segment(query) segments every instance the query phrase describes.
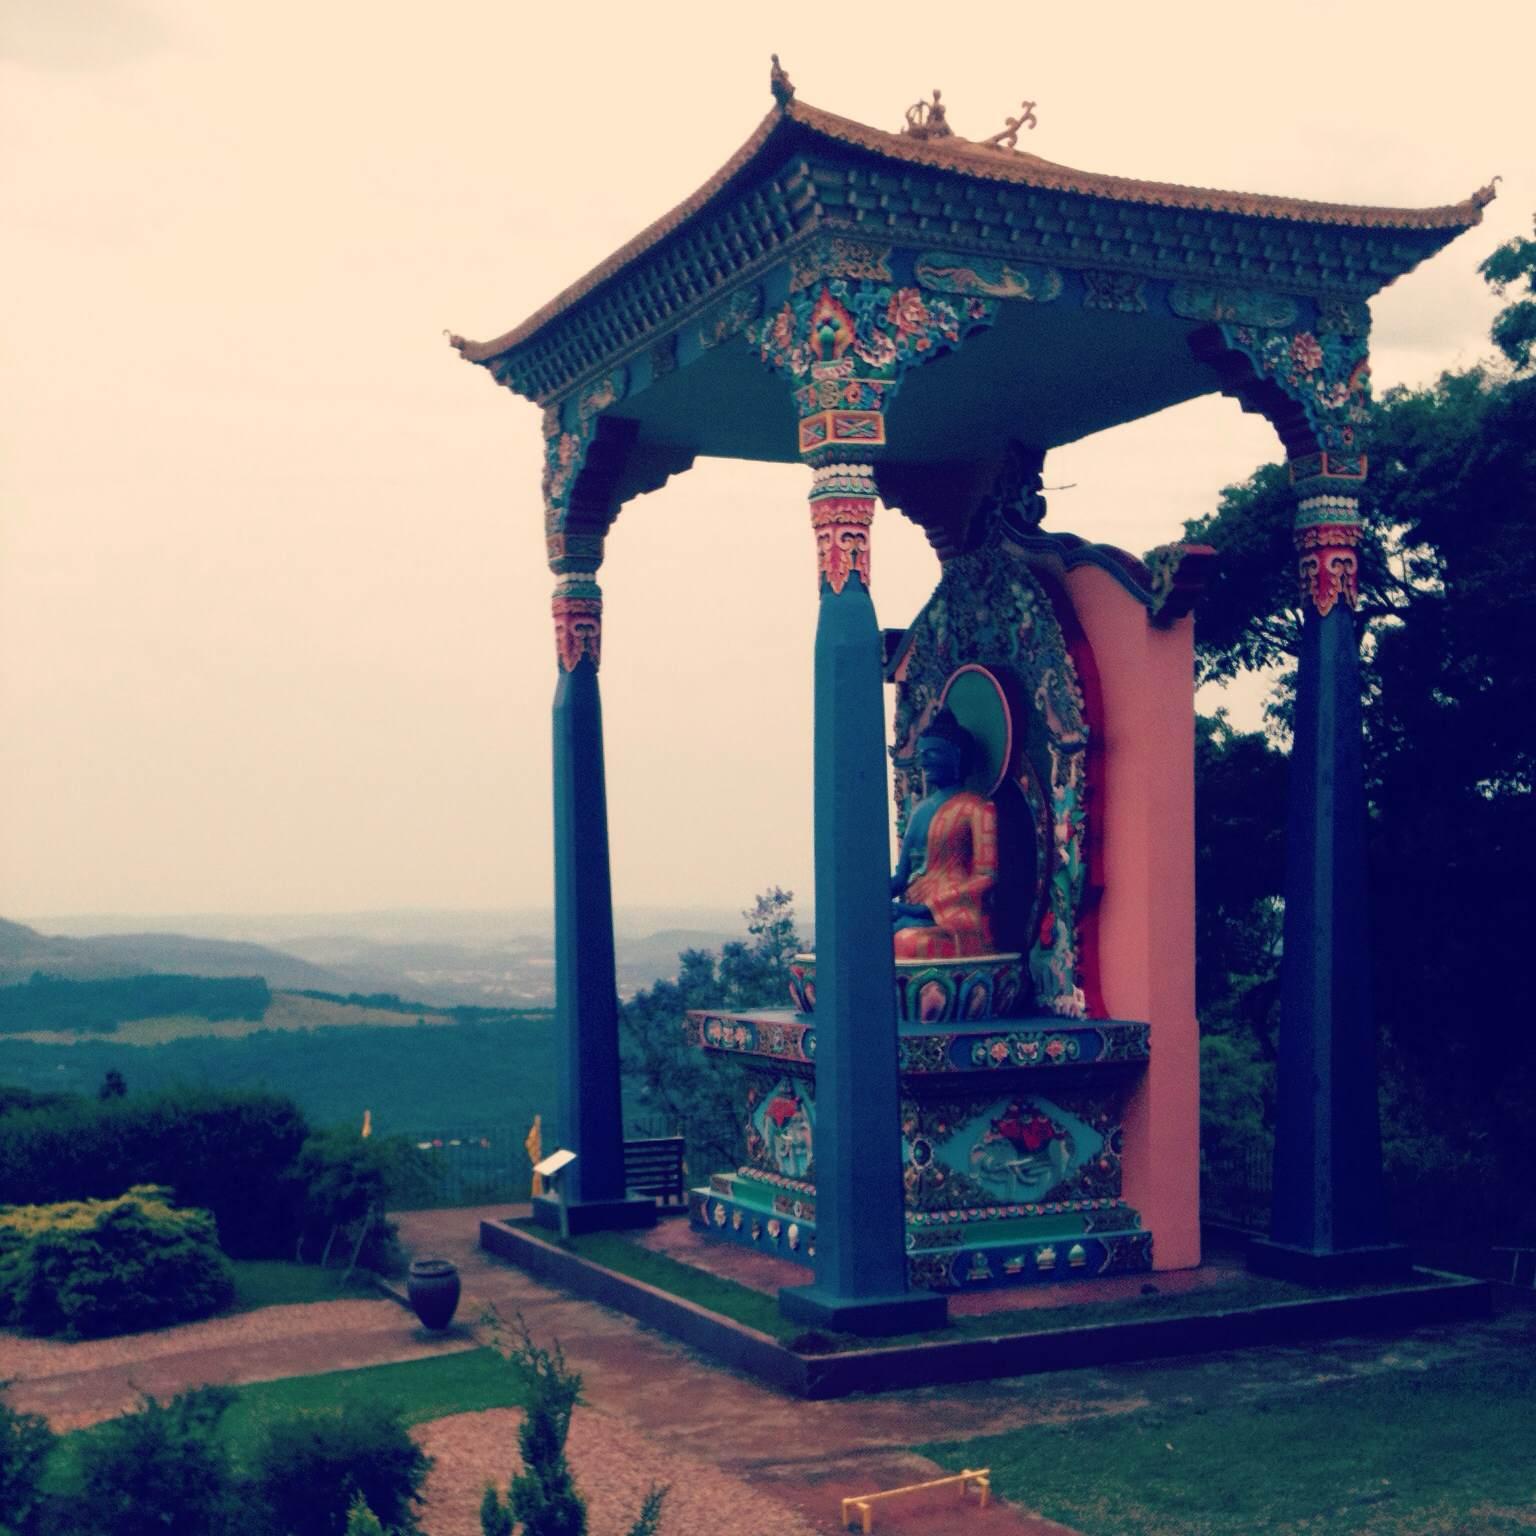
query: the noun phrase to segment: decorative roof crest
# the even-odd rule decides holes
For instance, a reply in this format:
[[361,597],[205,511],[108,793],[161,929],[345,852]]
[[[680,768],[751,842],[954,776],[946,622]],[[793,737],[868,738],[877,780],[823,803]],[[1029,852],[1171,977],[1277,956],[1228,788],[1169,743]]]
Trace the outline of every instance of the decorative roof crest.
[[1019,130],[1024,126],[1032,130],[1039,126],[1034,111],[1037,102],[1025,100],[1021,104],[1022,110],[1020,116],[1007,118],[1005,129],[981,142],[988,147],[1011,150],[1016,148]]
[[906,110],[905,123],[901,130],[902,135],[921,140],[949,137],[954,133],[947,121],[946,110],[941,100],[941,92],[937,88],[932,91],[932,102],[919,101]]
[[771,57],[770,90],[777,104],[782,108],[786,107],[793,101],[795,94],[795,86],[780,63],[779,57],[775,52]]

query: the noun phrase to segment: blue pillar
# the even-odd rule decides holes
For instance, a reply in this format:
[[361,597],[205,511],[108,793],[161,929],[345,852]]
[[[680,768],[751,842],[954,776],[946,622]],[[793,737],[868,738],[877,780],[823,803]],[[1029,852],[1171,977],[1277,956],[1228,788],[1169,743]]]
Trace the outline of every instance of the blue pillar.
[[[565,576],[557,583],[554,612],[560,668],[553,706],[553,762],[555,869],[557,1100],[553,1136],[546,1139],[546,1153],[562,1147],[578,1154],[560,1180],[571,1233],[654,1224],[654,1200],[630,1197],[625,1184],[614,948],[598,662],[600,658],[601,593],[591,576]],[[552,1198],[535,1200],[535,1217],[546,1226],[559,1227],[560,1209]]]
[[1375,1031],[1370,982],[1360,679],[1354,607],[1359,523],[1353,499],[1334,495],[1301,502],[1297,538],[1307,602],[1299,653],[1288,812],[1286,886],[1272,1222],[1269,1238],[1252,1244],[1248,1263],[1259,1271],[1318,1284],[1347,1282],[1404,1272],[1409,1266],[1408,1249],[1389,1243],[1381,1165]]
[[948,1314],[944,1297],[907,1286],[890,895],[890,867],[881,640],[869,591],[869,529],[876,503],[872,471],[866,466],[836,465],[817,470],[811,503],[821,571],[814,674],[814,833],[817,963],[816,1142],[816,1281],[779,1292],[784,1315],[815,1326],[867,1334],[892,1334],[943,1326]]

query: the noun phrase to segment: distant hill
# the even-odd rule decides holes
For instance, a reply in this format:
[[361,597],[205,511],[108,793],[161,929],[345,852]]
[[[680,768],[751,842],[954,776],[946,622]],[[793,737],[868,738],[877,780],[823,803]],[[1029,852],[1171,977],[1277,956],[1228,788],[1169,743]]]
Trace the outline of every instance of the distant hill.
[[346,992],[352,989],[352,977],[257,944],[152,933],[70,938],[48,936],[21,924],[0,919],[0,985],[24,982],[37,972],[74,979],[102,978],[161,973],[215,977],[260,976],[273,988],[301,988]]
[[[261,976],[271,989],[349,994],[391,993],[435,1007],[468,1006],[515,1009],[548,1006],[554,999],[554,945],[546,923],[526,931],[507,929],[493,942],[475,942],[471,936],[492,931],[490,922],[458,928],[471,942],[456,942],[443,936],[447,921],[426,924],[421,938],[407,938],[404,917],[379,918],[373,934],[324,925],[321,919],[308,919],[306,930],[284,936],[273,926],[259,929],[259,941],[163,932],[111,932],[52,937],[22,924],[0,920],[0,986],[27,981],[36,971],[70,979],[118,978],[151,972],[213,977]],[[624,997],[677,974],[679,953],[693,947],[717,952],[724,943],[744,937],[740,930],[684,922],[646,932],[620,926],[616,936],[617,983]],[[657,916],[693,916],[658,909]]]

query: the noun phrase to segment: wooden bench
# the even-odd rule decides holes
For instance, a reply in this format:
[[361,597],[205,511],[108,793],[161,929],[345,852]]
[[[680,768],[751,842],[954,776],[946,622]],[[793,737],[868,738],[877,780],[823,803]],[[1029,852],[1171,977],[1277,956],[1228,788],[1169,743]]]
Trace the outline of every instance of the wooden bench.
[[974,1486],[979,1494],[978,1508],[986,1508],[990,1495],[989,1469],[963,1471],[959,1474],[923,1483],[861,1496],[845,1498],[841,1501],[841,1523],[845,1529],[851,1529],[853,1517],[858,1515],[861,1531],[867,1536],[872,1531],[874,1508],[876,1503],[924,1491],[953,1486],[957,1486],[962,1500],[969,1488]]
[[686,1209],[685,1180],[683,1166],[685,1143],[683,1137],[658,1137],[626,1140],[624,1144],[625,1181],[628,1188],[636,1194],[653,1196],[662,1209]]

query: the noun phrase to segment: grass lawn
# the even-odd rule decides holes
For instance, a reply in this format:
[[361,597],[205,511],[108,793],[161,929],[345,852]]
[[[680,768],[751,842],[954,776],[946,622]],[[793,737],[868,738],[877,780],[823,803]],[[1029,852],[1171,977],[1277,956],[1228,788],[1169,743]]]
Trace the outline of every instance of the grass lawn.
[[1248,1536],[1265,1532],[1341,1536],[1527,1536],[1536,1525],[1536,1359],[1512,1353],[1495,1361],[1462,1361],[1317,1383],[1302,1381],[1260,1395],[1190,1397],[1171,1375],[1163,1391],[1156,1371],[1137,1378],[1154,1405],[1137,1411],[916,1448],[948,1468],[989,1467],[999,1494],[1092,1536]]
[[[1192,1316],[1282,1303],[1379,1292],[1390,1287],[1380,1285],[1319,1291],[1268,1277],[1245,1275],[1216,1289],[1178,1293],[1159,1292],[1114,1301],[1069,1303],[1063,1306],[1018,1308],[974,1316],[952,1316],[948,1327],[940,1332],[895,1336],[874,1341],[879,1346],[1047,1332],[1061,1329]],[[786,1343],[804,1332],[804,1325],[783,1318],[774,1297],[647,1249],[620,1233],[578,1235],[563,1243],[549,1230],[531,1221],[510,1222],[523,1233],[693,1303]],[[828,1335],[836,1349],[868,1348],[872,1341],[849,1335]]]
[[[334,1411],[349,1403],[380,1402],[397,1405],[407,1426],[458,1413],[525,1405],[527,1398],[523,1374],[493,1350],[482,1348],[415,1361],[251,1384],[236,1389],[236,1400],[222,1421],[221,1431],[238,1463],[255,1446],[268,1423],[302,1414]],[[74,1450],[94,1429],[85,1429],[63,1436],[48,1469],[46,1483],[52,1492],[69,1492],[78,1480]]]
[[237,1457],[255,1442],[266,1423],[296,1414],[332,1411],[348,1403],[385,1402],[400,1407],[403,1422],[409,1426],[456,1413],[526,1404],[526,1388],[522,1373],[493,1350],[482,1348],[415,1361],[252,1384],[239,1388],[237,1400],[225,1419],[224,1430]]
[[297,1304],[343,1299],[355,1299],[379,1295],[368,1275],[356,1271],[344,1287],[340,1282],[345,1271],[280,1261],[232,1261],[235,1278],[235,1295],[231,1311],[246,1312],[269,1306]]

